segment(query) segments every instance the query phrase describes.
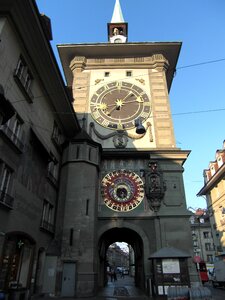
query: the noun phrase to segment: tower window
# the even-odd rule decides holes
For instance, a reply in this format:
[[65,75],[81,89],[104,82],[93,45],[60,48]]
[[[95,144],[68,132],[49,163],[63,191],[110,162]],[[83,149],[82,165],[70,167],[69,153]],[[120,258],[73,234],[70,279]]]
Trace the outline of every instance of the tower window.
[[110,76],[110,72],[105,72],[104,75],[105,77],[109,77]]
[[132,72],[130,71],[126,71],[126,75],[127,77],[131,77],[132,76]]

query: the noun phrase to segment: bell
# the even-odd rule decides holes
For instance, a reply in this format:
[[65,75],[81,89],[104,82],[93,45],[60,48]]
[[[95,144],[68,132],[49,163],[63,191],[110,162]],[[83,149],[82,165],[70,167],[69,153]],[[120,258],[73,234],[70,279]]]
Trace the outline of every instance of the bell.
[[139,134],[144,134],[146,131],[143,125],[142,124],[141,118],[139,118],[135,120],[136,133]]

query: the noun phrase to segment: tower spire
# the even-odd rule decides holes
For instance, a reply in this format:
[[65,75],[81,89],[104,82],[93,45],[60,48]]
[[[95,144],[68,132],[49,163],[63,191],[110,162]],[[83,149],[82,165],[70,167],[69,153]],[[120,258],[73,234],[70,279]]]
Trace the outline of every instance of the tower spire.
[[125,43],[127,40],[128,24],[124,21],[123,14],[121,9],[120,2],[119,0],[116,0],[112,17],[111,22],[112,23],[108,23],[108,38],[111,44],[112,43]]
[[120,4],[119,0],[116,0],[114,8],[113,15],[111,21],[111,23],[124,23],[124,20]]

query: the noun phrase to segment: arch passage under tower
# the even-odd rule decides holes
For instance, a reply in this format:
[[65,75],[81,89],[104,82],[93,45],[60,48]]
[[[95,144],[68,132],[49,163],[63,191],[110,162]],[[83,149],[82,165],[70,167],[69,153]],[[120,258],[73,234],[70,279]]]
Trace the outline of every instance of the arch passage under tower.
[[139,234],[133,230],[126,228],[121,228],[115,227],[104,232],[101,236],[99,240],[99,286],[102,287],[107,283],[107,265],[106,254],[109,246],[116,242],[125,242],[130,245],[131,245],[134,251],[135,263],[135,277],[134,281],[136,286],[144,290],[145,283],[144,264],[143,246],[143,242]]

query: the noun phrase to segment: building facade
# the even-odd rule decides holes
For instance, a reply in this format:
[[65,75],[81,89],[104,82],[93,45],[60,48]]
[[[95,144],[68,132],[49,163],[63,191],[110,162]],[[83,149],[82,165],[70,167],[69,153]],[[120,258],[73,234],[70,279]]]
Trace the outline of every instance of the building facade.
[[[192,260],[193,254],[191,232],[189,222],[190,213],[187,209],[183,180],[183,166],[190,152],[176,147],[170,108],[169,93],[181,46],[181,42],[128,43],[128,28],[121,11],[119,0],[116,0],[112,21],[108,25],[108,43],[59,45],[58,49],[64,70],[67,86],[65,87],[49,42],[51,35],[50,20],[45,16],[40,14],[34,0],[1,0],[0,5],[0,71],[1,97],[10,102],[14,113],[6,113],[1,101],[0,160],[0,188],[1,192],[0,209],[0,288],[7,293],[16,293],[19,298],[34,294],[48,294],[66,297],[91,297],[107,282],[107,250],[110,245],[122,240],[132,247],[133,275],[137,286],[144,290],[151,279],[154,294],[166,294],[168,285],[197,285],[199,280]],[[169,246],[173,248],[179,257],[170,256],[166,257],[164,249]],[[167,276],[166,270],[175,264],[176,277]],[[158,278],[169,278],[166,282],[154,279]],[[154,252],[156,260],[148,260]],[[160,260],[158,251],[164,255]],[[185,276],[180,272],[185,269]]]
[[197,209],[194,214],[190,218],[191,232],[192,230],[193,247],[195,255],[195,256],[200,257],[200,259],[206,263],[210,264],[214,262],[215,256],[215,249],[213,237],[211,228],[210,217],[207,210],[205,209]]
[[210,215],[210,219],[215,247],[216,253],[218,255],[225,251],[225,185],[224,181],[225,167],[225,145],[223,142],[223,148],[216,151],[215,160],[209,163],[209,168],[204,170],[204,185],[197,195],[198,196],[206,196],[207,207]]
[[107,251],[107,252],[106,256],[109,270],[116,270],[117,273],[120,273],[125,270],[129,270],[129,255],[128,251],[125,251],[119,247],[115,242],[114,244],[110,245]]
[[[63,144],[80,130],[72,108],[71,101],[55,60],[49,40],[51,34],[48,17],[40,15],[34,1],[23,1],[1,1],[0,6],[0,119],[1,126],[0,131],[0,290],[5,291],[6,295],[15,294],[16,299],[22,299],[33,293],[55,290],[55,279],[56,257],[58,253],[59,238],[55,234],[55,227],[57,216],[59,180]],[[51,271],[51,281],[47,288],[44,274]]]

